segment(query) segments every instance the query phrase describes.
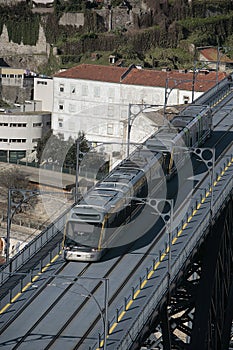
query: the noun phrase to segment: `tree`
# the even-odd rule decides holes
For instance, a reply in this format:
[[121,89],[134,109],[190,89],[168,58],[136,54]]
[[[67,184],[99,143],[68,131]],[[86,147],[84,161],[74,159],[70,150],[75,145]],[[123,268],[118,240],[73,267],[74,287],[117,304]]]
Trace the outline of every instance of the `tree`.
[[[35,189],[32,184],[30,184],[29,180],[25,175],[19,168],[20,167],[15,166],[15,167],[9,169],[9,168],[2,170],[0,174],[1,174],[1,196],[3,197],[4,203],[7,199],[8,197],[8,190],[11,189],[26,190],[30,191]],[[20,212],[30,208],[34,208],[39,199],[35,198],[31,200],[26,203],[25,201],[24,205],[20,206],[18,211]],[[23,195],[19,192],[21,191],[16,191],[13,197],[13,202],[17,203],[21,202],[23,199]],[[5,208],[7,208],[6,204],[5,203]]]
[[[53,134],[51,129],[38,143],[36,149],[38,161],[40,164],[47,163],[54,163],[60,166],[67,165],[75,169],[76,168],[77,150],[76,141],[70,137],[66,142],[59,134],[58,136]],[[78,139],[80,143],[79,146],[80,151],[79,156],[80,162],[84,153],[88,152],[90,148],[83,132],[78,132]]]
[[29,185],[29,181],[25,176],[25,174],[16,167],[14,167],[10,169],[5,169],[1,171],[1,187],[8,191],[8,189],[12,188],[21,189],[26,189],[30,187]]
[[43,151],[47,142],[51,136],[52,134],[52,130],[49,130],[38,142],[36,148],[37,158],[39,163],[41,163]]
[[[76,168],[77,154],[77,145],[76,141],[72,138],[70,137],[67,142],[68,142],[68,151],[65,159],[66,165]],[[80,163],[82,159],[84,154],[88,152],[90,149],[90,147],[87,140],[86,141],[85,135],[83,132],[79,132],[78,134],[79,148],[79,163]]]

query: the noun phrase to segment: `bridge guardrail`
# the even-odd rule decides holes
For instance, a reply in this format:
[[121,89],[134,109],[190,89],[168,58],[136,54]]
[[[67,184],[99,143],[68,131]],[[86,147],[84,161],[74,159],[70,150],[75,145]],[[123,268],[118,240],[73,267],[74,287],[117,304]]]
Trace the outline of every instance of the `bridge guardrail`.
[[199,97],[194,101],[194,104],[203,104],[203,105],[207,104],[210,106],[212,106],[222,98],[226,93],[228,91],[233,87],[233,83],[226,78],[221,81],[214,87],[210,89]]
[[[40,235],[36,237],[16,255],[11,259],[9,263],[3,266],[0,270],[0,285],[6,282],[10,275],[18,270],[24,264],[35,255],[35,254],[64,228],[66,215],[70,208],[68,208],[56,221],[55,223],[50,225],[47,229],[43,230]],[[132,339],[136,339],[139,333],[145,325],[145,321],[151,314],[155,308],[161,301],[165,294],[168,283],[168,281],[166,277],[152,296],[150,300],[128,333],[122,341],[118,348],[124,350],[128,349],[128,344],[132,345]],[[195,234],[188,243],[183,251],[183,252],[175,262],[171,270],[171,280],[175,278],[181,267],[197,242],[202,237],[201,233],[204,233],[209,224],[210,214],[208,214],[199,227]],[[207,104],[212,105],[224,95],[231,88],[231,84],[226,78],[213,88],[198,98],[195,102],[197,104]],[[231,179],[230,185],[225,188],[219,198],[215,202],[213,209],[213,215],[214,217],[231,191],[233,186],[233,180]],[[217,97],[214,95],[218,92]]]
[[[10,273],[12,273],[16,271],[25,263],[36,253],[53,237],[57,234],[59,230],[62,230],[64,226],[64,221],[61,225],[59,221],[64,219],[69,209],[67,209],[65,213],[60,216],[55,223],[56,227],[60,228],[55,230],[52,224],[46,229],[17,254],[13,257],[7,265],[3,265],[0,269],[0,285],[6,281]],[[226,77],[213,88],[209,90],[198,98],[194,103],[201,104],[199,103],[212,105],[213,100],[214,96],[217,95],[218,101],[230,88],[231,84]],[[218,94],[215,93],[218,92]]]
[[[166,295],[168,283],[168,278],[165,277],[161,284],[159,286],[153,293],[149,301],[141,312],[137,319],[134,322],[132,326],[117,348],[117,350],[128,350],[132,345],[132,341],[136,340],[138,335],[146,324],[145,320],[148,320],[153,313]],[[207,214],[198,227],[194,234],[187,243],[182,252],[175,260],[172,265],[171,272],[171,277],[170,282],[174,281],[176,277],[181,270],[184,265],[187,258],[191,253],[197,244],[204,235],[210,224],[210,212]],[[221,195],[214,201],[213,210],[212,214],[214,219],[216,217],[218,212],[224,207],[227,200],[229,196],[233,190],[233,178],[230,178],[225,185],[224,189],[221,191]]]
[[70,209],[69,207],[67,210],[56,219],[54,223],[51,224],[30,242],[19,252],[15,256],[11,258],[9,262],[1,267],[0,272],[0,285],[6,282],[10,275],[11,274],[17,271],[37,253],[38,253],[43,246],[44,246],[61,231],[63,231],[66,219],[66,215]]

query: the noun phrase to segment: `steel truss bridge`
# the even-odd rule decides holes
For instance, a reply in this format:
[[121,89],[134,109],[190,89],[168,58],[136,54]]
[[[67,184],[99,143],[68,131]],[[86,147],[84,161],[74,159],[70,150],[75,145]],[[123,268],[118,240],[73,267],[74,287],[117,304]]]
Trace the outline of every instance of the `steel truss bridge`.
[[[171,226],[156,217],[152,205],[140,215],[141,221],[148,222],[157,220],[156,228],[152,226],[145,235],[127,245],[122,245],[109,251],[100,263],[85,263],[65,262],[60,252],[66,212],[0,269],[0,345],[2,349],[80,349],[89,350],[106,349],[115,350],[154,349],[222,350],[229,349],[233,311],[233,133],[233,93],[231,80],[225,79],[198,99],[194,103],[211,106],[214,114],[214,134],[203,147],[212,150],[212,165],[205,168],[195,159],[197,170],[194,174],[195,187],[191,193],[187,194],[184,186],[184,195],[169,218]],[[127,233],[132,234],[136,229],[133,222],[127,226]]]

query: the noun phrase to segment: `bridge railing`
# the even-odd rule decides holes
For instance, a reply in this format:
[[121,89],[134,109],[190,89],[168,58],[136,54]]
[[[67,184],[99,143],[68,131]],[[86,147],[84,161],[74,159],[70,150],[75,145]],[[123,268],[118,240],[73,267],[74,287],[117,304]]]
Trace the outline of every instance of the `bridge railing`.
[[[47,242],[59,233],[59,231],[62,231],[64,227],[66,214],[70,210],[68,209],[65,213],[60,216],[54,224],[52,224],[26,246],[17,254],[12,258],[8,264],[4,265],[0,268],[0,285],[6,281],[10,273],[12,273],[16,271],[25,263],[39,251]],[[212,105],[224,96],[228,90],[232,87],[232,83],[226,78],[221,81],[214,87],[209,90],[199,97],[194,103],[201,104],[207,104]]]
[[37,253],[60,232],[63,232],[66,220],[66,216],[70,209],[69,207],[65,212],[61,215],[51,224],[45,229],[37,236],[24,247],[23,249],[10,259],[9,263],[2,266],[0,270],[0,285],[6,282],[10,275],[17,271],[26,263]]
[[193,102],[196,104],[203,104],[203,105],[207,104],[210,106],[214,105],[217,102],[231,89],[232,86],[233,88],[233,83],[226,78],[225,78],[213,87],[199,97]]
[[[166,274],[163,280],[159,285],[157,289],[153,291],[153,293],[149,301],[144,308],[138,317],[138,318],[133,320],[132,326],[117,348],[119,350],[125,350],[130,349],[133,343],[141,332],[145,326],[147,321],[158,307],[162,300],[162,299],[166,297],[168,284],[168,275]],[[210,211],[209,211],[194,232],[194,233],[187,242],[181,253],[172,262],[171,274],[170,279],[170,283],[175,280],[193,250],[206,233],[209,227],[210,223],[211,215]],[[221,190],[221,194],[214,200],[213,211],[213,218],[217,217],[218,213],[225,207],[226,202],[228,202],[229,198],[233,191],[233,178],[230,178]],[[172,237],[176,236],[176,232],[172,232]],[[113,322],[118,322],[115,318]]]

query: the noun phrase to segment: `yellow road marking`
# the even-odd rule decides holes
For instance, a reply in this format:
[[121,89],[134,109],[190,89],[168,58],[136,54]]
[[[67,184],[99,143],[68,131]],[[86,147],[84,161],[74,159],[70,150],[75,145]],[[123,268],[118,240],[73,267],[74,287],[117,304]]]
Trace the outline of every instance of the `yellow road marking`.
[[9,303],[7,304],[0,310],[0,314],[2,314],[4,312],[6,312],[4,311],[8,309],[7,308],[12,304]]
[[40,277],[42,273],[46,271],[51,264],[52,263],[55,261],[56,261],[59,256],[59,254],[52,259],[50,263],[46,264],[38,274],[32,278],[32,281],[27,283],[22,289],[22,291],[16,294],[10,301],[10,303],[8,303],[0,310],[0,314],[4,313],[23,293],[24,292],[31,286],[32,286],[33,282],[34,282]]
[[[159,263],[158,261],[154,266],[154,270],[149,273],[147,277],[147,280],[144,280],[141,284],[138,290],[134,293],[133,298],[133,300],[129,301],[126,307],[126,310],[122,312],[118,318],[118,321],[113,324],[109,331],[109,335],[113,332],[116,327],[121,319],[122,319],[128,309],[133,303],[133,302],[137,297],[146,284],[147,282],[152,276],[154,272],[158,267],[168,253],[170,249],[170,247],[169,246],[161,256]],[[200,208],[203,203],[205,202],[206,198],[210,195],[212,191],[212,187],[211,187],[204,198],[202,198],[201,202],[197,204],[197,208],[193,210],[192,214],[188,217],[187,222],[184,223],[182,227],[178,232],[176,237],[174,237],[172,241],[172,246],[177,241],[178,237],[182,234],[183,230],[187,227],[188,224],[195,215]],[[216,186],[218,182],[221,178],[222,176],[228,168],[226,166],[224,172],[223,170],[220,177],[219,175],[216,181],[214,181],[213,185]],[[104,341],[101,342],[101,347],[103,347],[104,343]],[[232,157],[231,164],[227,165],[231,165],[233,163],[233,159]],[[97,349],[95,350],[99,350],[101,349]]]

